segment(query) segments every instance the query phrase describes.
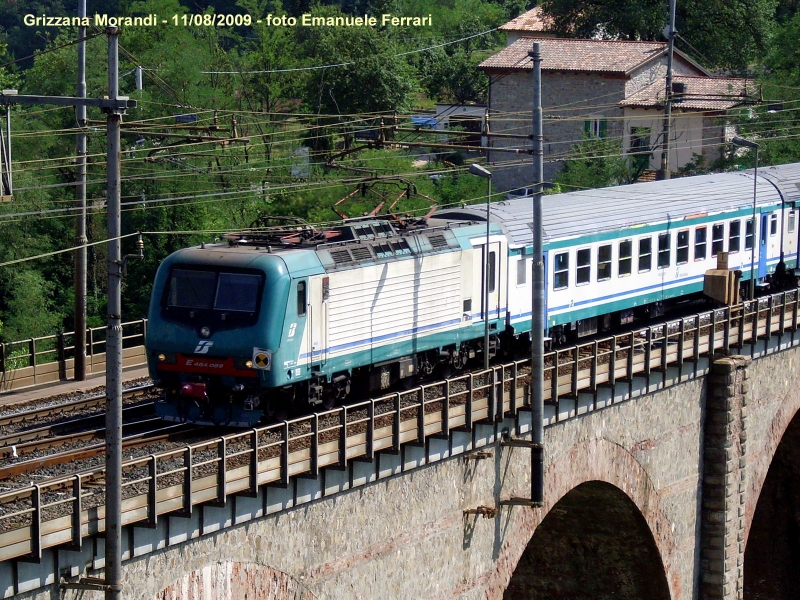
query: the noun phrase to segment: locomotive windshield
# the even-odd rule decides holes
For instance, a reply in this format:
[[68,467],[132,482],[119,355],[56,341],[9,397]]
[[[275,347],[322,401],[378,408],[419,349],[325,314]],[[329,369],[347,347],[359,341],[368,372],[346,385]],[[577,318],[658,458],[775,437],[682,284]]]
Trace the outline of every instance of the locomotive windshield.
[[231,313],[243,313],[254,314],[258,312],[259,301],[263,278],[260,274],[184,268],[176,268],[172,270],[164,299],[164,305],[167,310],[182,309]]

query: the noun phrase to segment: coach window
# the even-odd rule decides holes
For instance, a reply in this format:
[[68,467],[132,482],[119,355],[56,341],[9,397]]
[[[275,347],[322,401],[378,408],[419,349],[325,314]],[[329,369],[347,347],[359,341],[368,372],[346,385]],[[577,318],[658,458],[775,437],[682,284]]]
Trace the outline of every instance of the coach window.
[[624,240],[619,243],[619,250],[618,273],[618,277],[628,276],[631,274],[632,266],[632,240]]
[[716,224],[712,226],[712,256],[716,256],[720,252],[724,251],[724,224]]
[[611,278],[612,262],[612,245],[602,245],[598,249],[597,281],[607,280]]
[[694,259],[696,260],[705,260],[707,255],[707,227],[698,227],[695,231],[695,236]]
[[590,283],[590,273],[591,251],[589,248],[577,250],[577,260],[576,283],[578,285]]
[[740,251],[741,220],[730,221],[729,230],[729,242],[728,249],[729,253],[734,253]]
[[568,287],[569,283],[569,254],[565,252],[556,255],[554,265],[554,290],[564,289]]
[[525,285],[526,281],[526,275],[527,271],[525,258],[521,255],[517,263],[517,286],[521,286]]
[[489,263],[488,286],[488,292],[490,293],[495,292],[496,288],[496,252],[489,252]]
[[777,213],[773,213],[770,218],[770,236],[773,236],[777,234],[777,228],[778,218]]
[[297,316],[305,316],[306,314],[307,301],[306,292],[306,283],[303,281],[297,283]]
[[753,248],[754,231],[752,219],[746,220],[745,237],[745,250],[749,250]]
[[789,213],[788,220],[788,233],[792,233],[795,231],[796,223],[796,212],[792,211]]
[[639,240],[639,249],[638,270],[640,273],[650,271],[652,263],[652,238],[643,238]]
[[678,232],[677,236],[676,259],[678,265],[688,263],[689,253],[689,229]]
[[669,267],[671,259],[670,256],[671,234],[667,233],[663,233],[658,235],[658,268],[665,268]]

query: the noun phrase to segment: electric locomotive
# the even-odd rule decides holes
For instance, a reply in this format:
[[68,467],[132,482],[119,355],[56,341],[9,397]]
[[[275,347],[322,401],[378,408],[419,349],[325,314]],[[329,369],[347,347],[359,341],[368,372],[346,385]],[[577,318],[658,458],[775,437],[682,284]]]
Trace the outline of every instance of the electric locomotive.
[[152,294],[147,341],[150,375],[166,392],[165,401],[157,403],[157,412],[163,419],[214,425],[253,426],[266,417],[283,417],[292,411],[331,407],[349,394],[353,385],[362,390],[385,390],[401,382],[412,383],[437,368],[460,369],[482,349],[486,310],[491,323],[493,349],[505,322],[506,289],[501,284],[501,269],[505,268],[506,239],[497,225],[491,227],[489,258],[491,285],[487,298],[482,293],[486,225],[468,224],[435,227],[399,225],[382,218],[348,222],[322,232],[300,225],[288,228],[255,230],[229,236],[225,242],[184,249],[167,257],[158,270]]

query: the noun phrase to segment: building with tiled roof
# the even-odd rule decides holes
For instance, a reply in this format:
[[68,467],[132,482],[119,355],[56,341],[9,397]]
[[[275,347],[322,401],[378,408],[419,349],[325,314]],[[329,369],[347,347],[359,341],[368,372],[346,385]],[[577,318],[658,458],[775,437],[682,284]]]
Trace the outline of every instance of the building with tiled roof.
[[545,15],[540,7],[537,6],[513,19],[507,23],[499,27],[499,30],[507,32],[507,44],[508,46],[522,37],[535,37],[540,38],[551,37],[555,37],[555,33],[551,33],[552,25],[552,19]]
[[[659,168],[668,44],[660,42],[551,38],[543,39],[521,38],[478,65],[490,77],[489,110],[492,133],[526,134],[530,132],[533,64],[530,55],[534,41],[539,42],[542,59],[542,102],[544,119],[545,177],[550,179],[563,163],[559,163],[586,134],[622,139],[624,152],[636,152],[649,162],[646,168]],[[672,114],[674,118],[670,139],[670,169],[674,172],[693,159],[694,153],[703,156],[709,163],[719,157],[725,134],[720,118],[730,109],[750,101],[753,84],[741,79],[715,77],[682,52],[675,50],[673,59],[674,99]],[[495,182],[502,190],[530,185],[532,167],[496,168]],[[492,147],[528,145],[526,140],[492,138]],[[508,153],[490,152],[490,162],[509,161]]]

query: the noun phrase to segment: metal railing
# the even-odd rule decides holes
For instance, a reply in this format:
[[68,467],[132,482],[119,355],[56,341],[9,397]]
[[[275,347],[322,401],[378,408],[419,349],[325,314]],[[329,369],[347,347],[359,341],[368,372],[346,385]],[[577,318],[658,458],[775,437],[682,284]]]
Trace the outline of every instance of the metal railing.
[[[71,379],[74,375],[74,357],[75,353],[74,332],[66,332],[53,335],[12,342],[0,343],[0,393],[27,387]],[[145,364],[147,359],[144,347],[147,324],[146,318],[123,323],[123,366],[127,367]],[[106,326],[86,329],[86,374],[104,373],[105,369],[105,360]]]
[[[231,495],[257,496],[260,485],[286,486],[298,475],[317,475],[322,468],[346,468],[353,459],[373,460],[378,452],[398,452],[404,444],[423,445],[429,437],[447,437],[455,430],[471,430],[476,423],[492,423],[515,416],[530,405],[528,360],[494,366],[487,371],[469,374],[337,409],[205,441],[163,453],[127,460],[123,466],[123,524],[155,527],[161,515],[189,516],[198,504],[223,506]],[[633,378],[647,378],[647,383],[660,372],[666,385],[668,368],[693,363],[696,376],[701,356],[709,357],[749,346],[753,356],[762,340],[765,352],[773,336],[780,336],[780,343],[796,344],[799,307],[797,290],[721,309],[548,353],[545,357],[544,395],[550,405],[577,400],[579,393],[596,393],[599,386],[632,386]],[[95,469],[0,494],[0,505],[10,511],[0,516],[0,560],[19,558],[41,559],[45,547],[80,548],[84,538],[103,532],[104,510],[93,481],[103,480],[103,469]],[[559,421],[559,411],[551,409],[551,424]]]

